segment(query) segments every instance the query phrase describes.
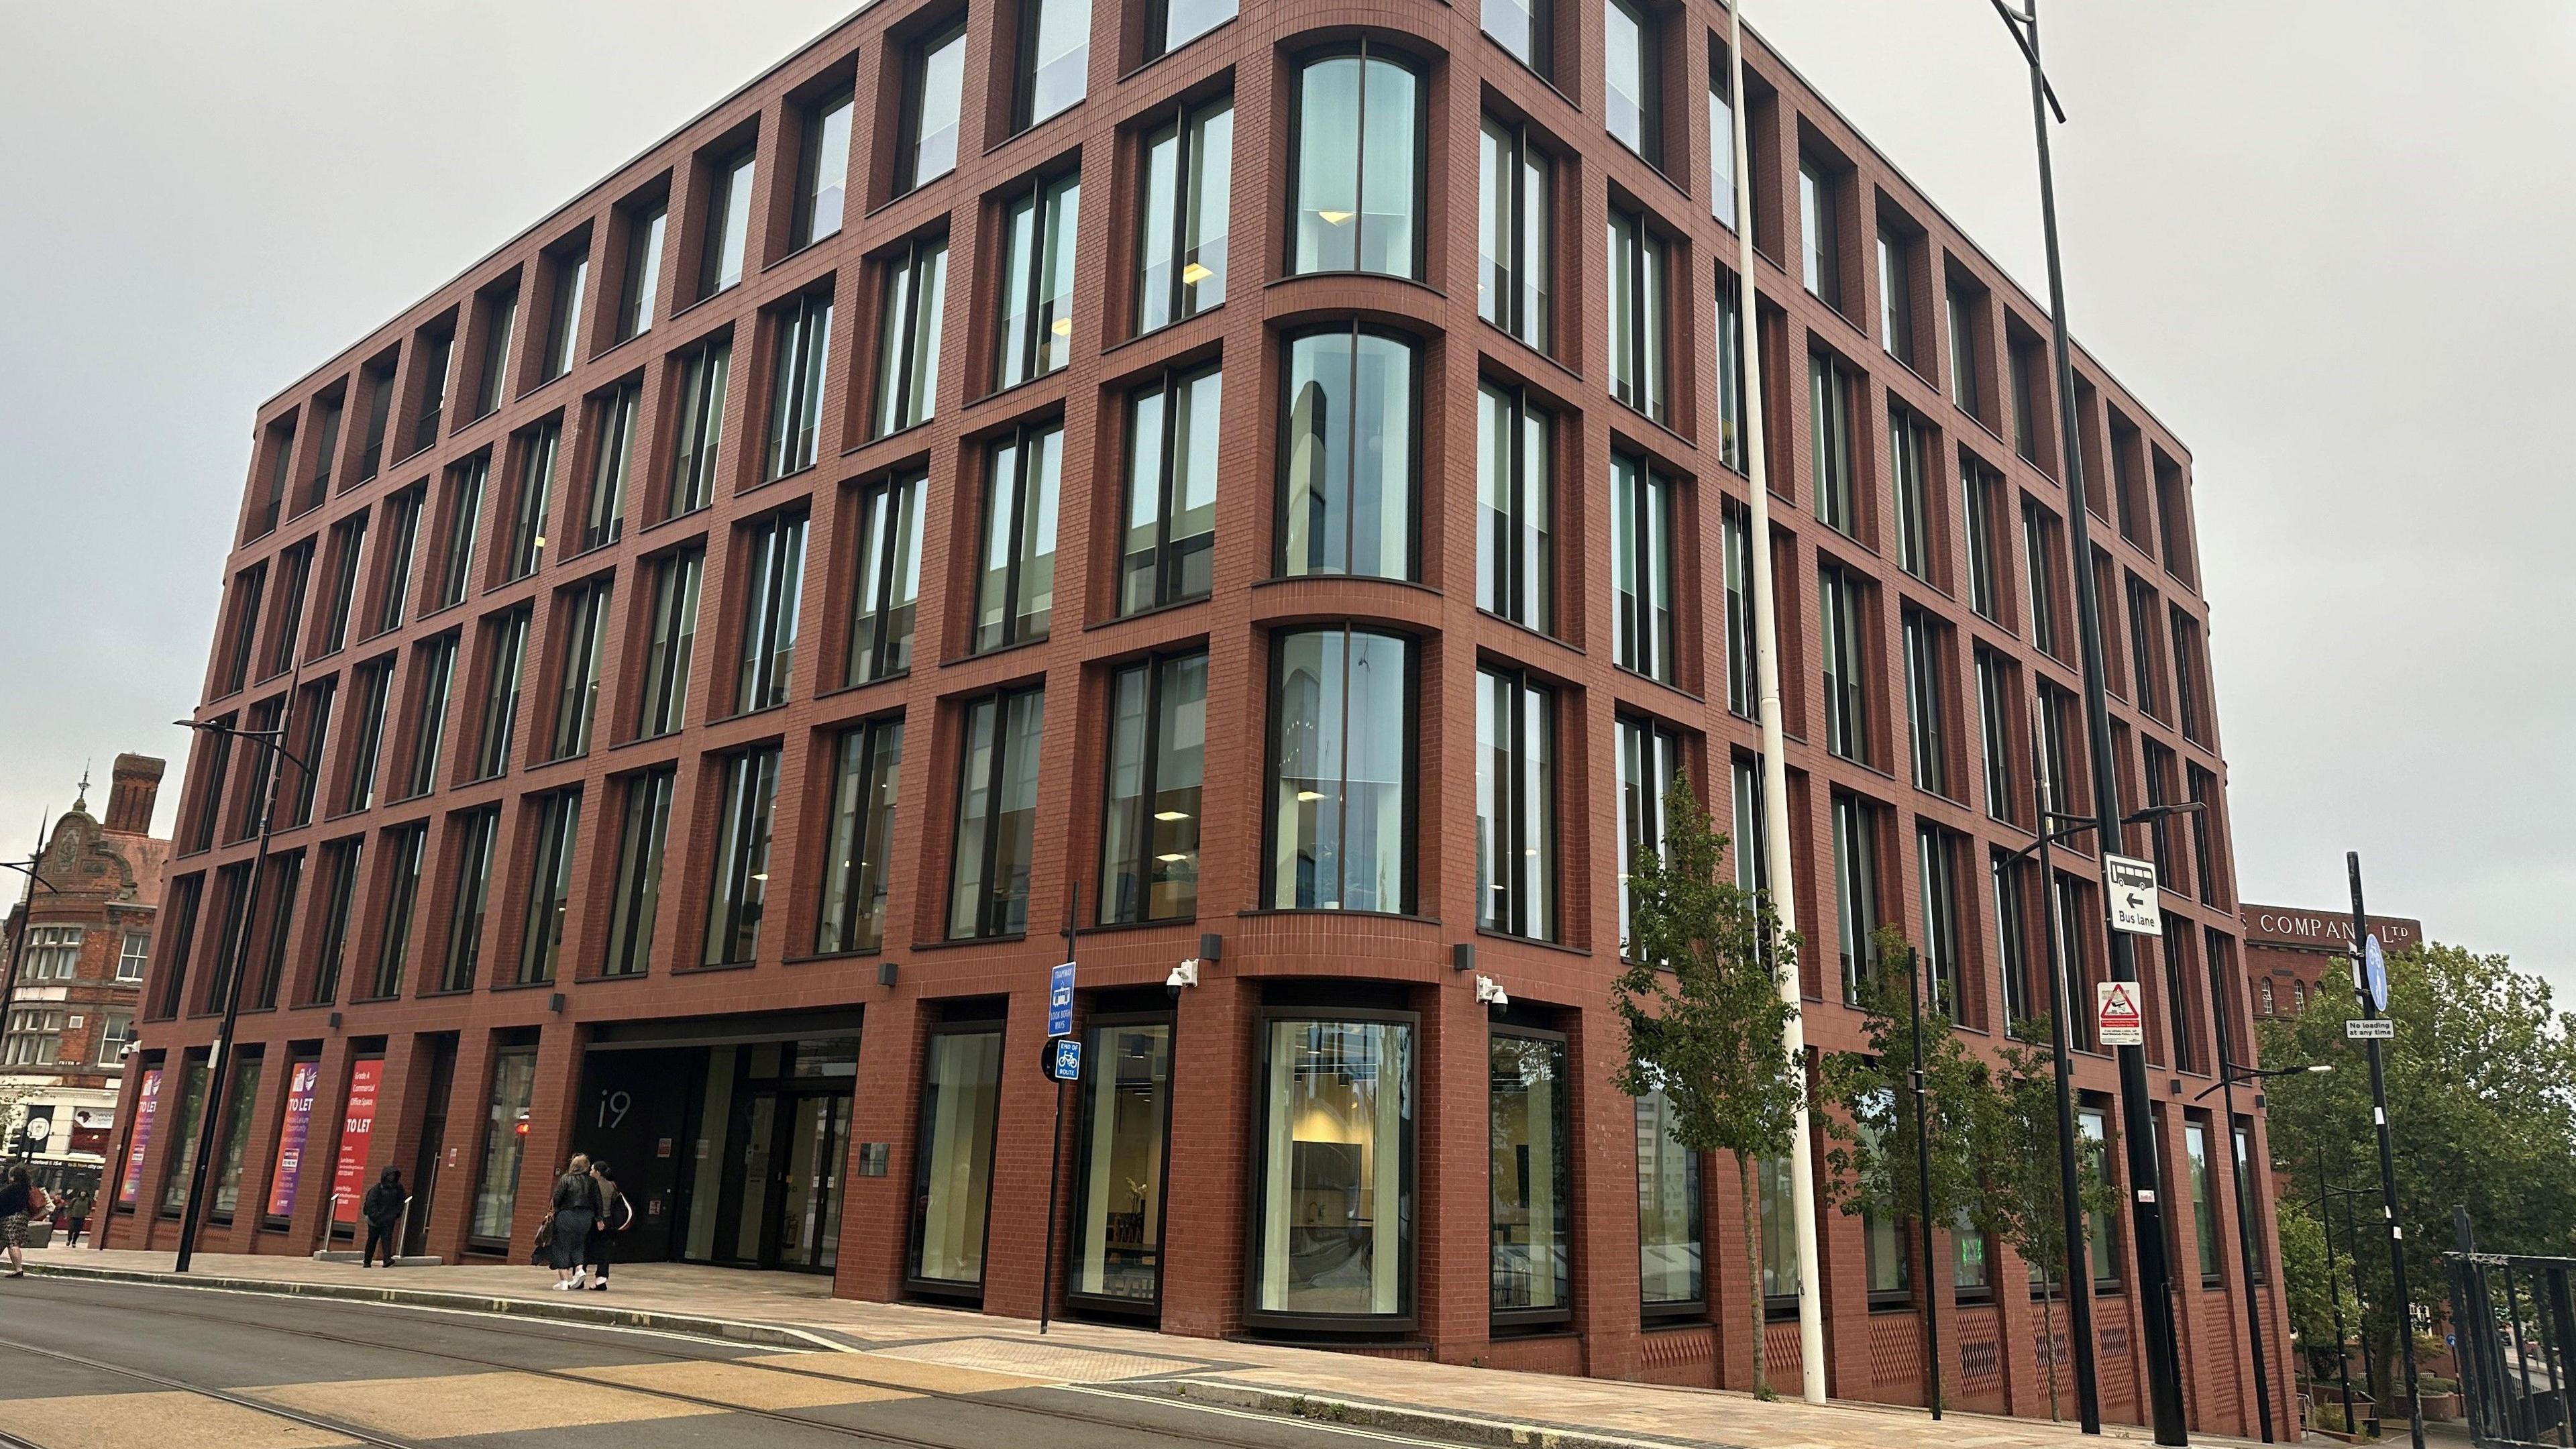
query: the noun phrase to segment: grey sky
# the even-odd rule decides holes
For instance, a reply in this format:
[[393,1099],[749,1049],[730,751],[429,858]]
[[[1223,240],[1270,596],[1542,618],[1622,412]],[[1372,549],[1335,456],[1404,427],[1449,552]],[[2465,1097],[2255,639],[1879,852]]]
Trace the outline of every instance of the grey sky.
[[[2576,392],[2576,146],[2576,8],[2551,0],[2487,0],[2425,9],[2388,0],[2048,0],[2051,71],[2073,120],[2056,138],[2073,322],[2084,341],[2191,446],[2242,893],[2257,900],[2330,907],[2344,900],[2342,851],[2363,851],[2376,910],[2421,916],[2434,937],[2512,953],[2576,999],[2576,960],[2560,919],[2576,894],[2576,769],[2566,745],[2576,578],[2562,558],[2575,519],[2559,422]],[[84,761],[139,749],[174,761],[160,822],[167,829],[186,740],[174,727],[199,687],[256,404],[848,12],[853,0],[781,0],[725,6],[648,0],[91,4],[0,9],[14,60],[0,103],[9,177],[0,204],[0,851],[24,855],[40,814],[64,806]],[[1746,16],[1991,254],[2034,287],[2042,279],[2026,90],[2016,55],[1984,0],[1747,0]]]

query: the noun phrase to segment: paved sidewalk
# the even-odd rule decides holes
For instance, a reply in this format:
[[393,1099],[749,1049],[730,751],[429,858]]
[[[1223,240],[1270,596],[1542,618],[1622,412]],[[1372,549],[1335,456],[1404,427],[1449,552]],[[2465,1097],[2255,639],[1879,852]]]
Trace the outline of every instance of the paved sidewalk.
[[[1933,1436],[1958,1449],[2072,1449],[2109,1442],[2152,1443],[2145,1429],[2113,1425],[2089,1441],[2068,1425],[1953,1413],[1936,1429],[1921,1410],[1859,1404],[1762,1403],[1748,1394],[1466,1367],[1237,1341],[1190,1338],[1084,1322],[1060,1322],[1042,1339],[1032,1321],[920,1305],[863,1302],[830,1297],[828,1277],[664,1264],[620,1265],[610,1294],[557,1292],[545,1270],[514,1266],[448,1266],[372,1269],[294,1257],[200,1254],[187,1281],[208,1287],[365,1298],[676,1328],[780,1345],[844,1350],[1112,1393],[1177,1398],[1479,1445],[1543,1445],[1561,1449],[1624,1449],[1638,1444],[1693,1449],[1872,1449]],[[57,1247],[27,1253],[32,1271],[169,1280],[170,1253]],[[2241,1440],[2196,1436],[2195,1443],[2239,1446]]]

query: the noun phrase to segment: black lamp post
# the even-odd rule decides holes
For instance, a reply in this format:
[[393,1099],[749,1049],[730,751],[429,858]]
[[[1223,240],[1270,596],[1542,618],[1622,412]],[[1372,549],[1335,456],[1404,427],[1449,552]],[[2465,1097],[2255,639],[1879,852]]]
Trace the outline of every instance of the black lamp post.
[[[2195,1095],[2194,1101],[2204,1100],[2213,1091],[2222,1092],[2231,1175],[2239,1194],[2237,1217],[2241,1288],[2254,1370],[2256,1400],[2262,1442],[2275,1442],[2269,1372],[2255,1282],[2257,1259],[2252,1223],[2253,1211],[2259,1200],[2259,1190],[2245,1178],[2251,1161],[2240,1161],[2235,1152],[2236,1118],[2233,1103],[2233,1087],[2236,1083],[2291,1075],[2331,1073],[2333,1066],[2326,1063],[2265,1069],[2241,1066],[2229,1060],[2223,1024],[2227,1015],[2223,1007],[2218,1014],[2222,1025],[2219,1081]],[[2347,1383],[2346,1422],[2349,1429],[2350,1406]]]

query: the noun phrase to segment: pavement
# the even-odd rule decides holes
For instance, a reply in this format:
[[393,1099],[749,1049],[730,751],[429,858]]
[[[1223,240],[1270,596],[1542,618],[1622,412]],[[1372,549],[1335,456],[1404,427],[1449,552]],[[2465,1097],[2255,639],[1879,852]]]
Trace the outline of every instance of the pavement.
[[[31,1280],[6,1284],[0,1299],[68,1291],[150,1293],[154,1302],[253,1304],[289,1323],[355,1313],[480,1325],[485,1334],[685,1335],[707,1351],[866,1366],[857,1377],[897,1386],[920,1374],[960,1375],[993,1391],[1070,1396],[1133,1427],[1116,1445],[1146,1444],[1174,1423],[1227,1425],[1217,1440],[1245,1444],[1294,1429],[1344,1449],[1366,1441],[1585,1449],[1871,1449],[1931,1437],[1964,1449],[2061,1449],[2153,1441],[2146,1429],[2114,1425],[2088,1440],[2068,1424],[1953,1413],[1936,1427],[1921,1410],[1852,1403],[1762,1402],[1745,1393],[1473,1368],[1243,1341],[1187,1338],[1087,1322],[1060,1322],[1042,1339],[1034,1322],[922,1305],[831,1298],[828,1277],[664,1264],[618,1265],[611,1294],[557,1293],[544,1270],[502,1265],[375,1268],[290,1257],[200,1254],[186,1279],[172,1276],[170,1253],[57,1247],[28,1253]],[[1034,1436],[944,1441],[1076,1448],[1086,1441],[1050,1430]],[[28,1315],[0,1305],[0,1351],[29,1338]],[[122,1449],[125,1439],[34,1439],[46,1449]],[[0,1431],[9,1431],[21,1403],[0,1405]],[[2246,1441],[2196,1435],[2194,1443],[2229,1447]],[[0,1377],[0,1399],[17,1396],[13,1383]],[[1180,1438],[1207,1443],[1204,1427]]]

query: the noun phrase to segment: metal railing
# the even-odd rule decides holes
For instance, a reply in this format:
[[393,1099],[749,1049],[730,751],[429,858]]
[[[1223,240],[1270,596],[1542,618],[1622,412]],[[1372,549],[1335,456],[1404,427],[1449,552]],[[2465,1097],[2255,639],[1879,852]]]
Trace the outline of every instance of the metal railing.
[[2576,1303],[2571,1303],[2571,1277],[2576,1275],[2576,1259],[2472,1252],[2444,1253],[2449,1276],[2461,1391],[2471,1437],[2477,1446],[2548,1446],[2552,1449],[2576,1449],[2576,1431],[2567,1412],[2576,1366]]

